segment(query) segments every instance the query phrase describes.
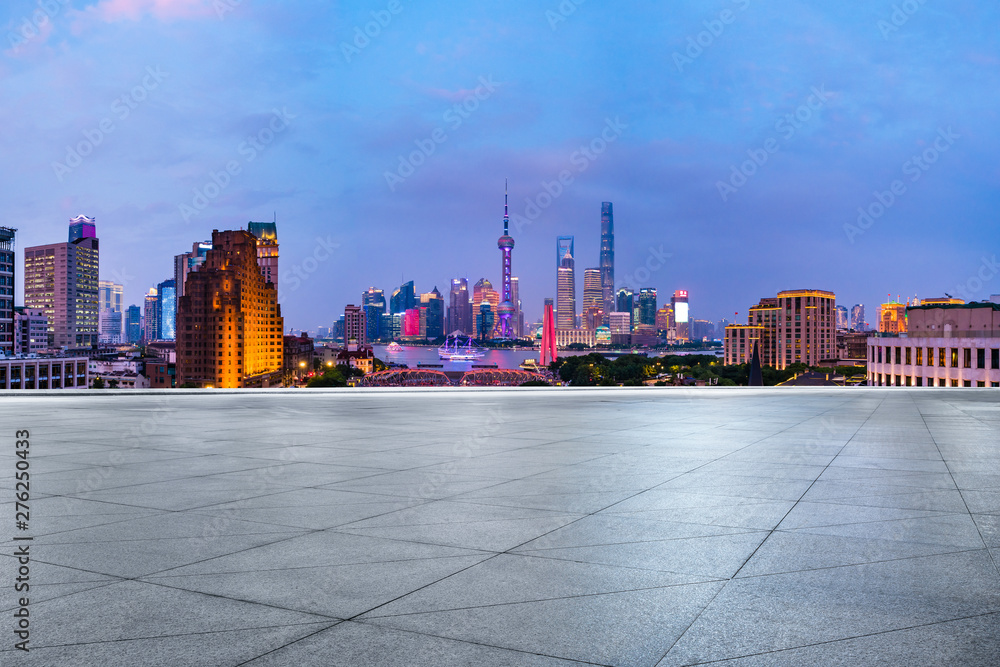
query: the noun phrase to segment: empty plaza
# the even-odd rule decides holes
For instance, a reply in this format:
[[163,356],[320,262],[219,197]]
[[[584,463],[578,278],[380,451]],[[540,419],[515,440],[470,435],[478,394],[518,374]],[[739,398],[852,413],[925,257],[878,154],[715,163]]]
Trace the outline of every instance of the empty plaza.
[[[570,665],[995,665],[1000,651],[1000,397],[995,390],[724,388],[524,389],[71,392],[0,396],[5,445],[0,480],[3,665]],[[15,529],[15,431],[30,432],[30,527]],[[30,652],[15,649],[19,597],[29,597]],[[30,593],[15,593],[19,547],[30,542]]]

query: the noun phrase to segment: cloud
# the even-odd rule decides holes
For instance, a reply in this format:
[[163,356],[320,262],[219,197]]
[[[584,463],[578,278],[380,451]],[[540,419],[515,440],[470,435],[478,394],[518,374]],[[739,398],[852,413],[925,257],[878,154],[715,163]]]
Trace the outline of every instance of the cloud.
[[149,15],[160,21],[168,22],[176,20],[209,17],[217,18],[214,0],[100,0],[97,4],[84,9],[85,13],[104,22],[110,23],[124,21],[138,21]]

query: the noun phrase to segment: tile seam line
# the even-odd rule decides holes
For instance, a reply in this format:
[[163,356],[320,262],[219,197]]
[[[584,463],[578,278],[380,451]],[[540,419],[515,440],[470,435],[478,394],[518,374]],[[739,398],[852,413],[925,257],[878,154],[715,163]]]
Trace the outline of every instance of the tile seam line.
[[1000,577],[1000,564],[998,564],[985,538],[979,525],[969,507],[962,490],[958,485],[950,466],[939,446],[936,439],[930,429],[927,425],[925,415],[916,404],[916,400],[911,398],[914,402],[916,409],[936,448],[943,464],[945,465],[952,482],[957,490],[970,519],[975,527],[988,557],[993,565],[998,577]]
[[[856,431],[830,460],[800,497],[770,531],[744,562],[719,589],[698,613],[667,650],[660,657],[655,664],[659,664],[667,656],[711,605],[733,580],[769,538],[781,523],[801,501],[816,482],[826,471],[871,418],[881,407],[885,401],[885,397],[882,397],[866,418],[858,427]],[[841,403],[817,415],[819,417],[850,403]]]

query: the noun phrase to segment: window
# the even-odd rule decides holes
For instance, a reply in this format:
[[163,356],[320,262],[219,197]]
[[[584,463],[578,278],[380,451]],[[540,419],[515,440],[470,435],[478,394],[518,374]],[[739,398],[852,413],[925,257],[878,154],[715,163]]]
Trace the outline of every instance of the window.
[[971,348],[963,348],[963,368],[972,368],[972,352]]
[[915,363],[918,367],[923,365],[923,347],[919,347],[915,349]]
[[938,353],[938,366],[943,368],[946,367],[946,348],[939,348]]
[[902,362],[902,352],[901,347],[897,346],[895,349],[895,363],[899,366]]
[[1000,369],[1000,349],[991,349],[991,369]]
[[963,386],[966,387],[971,387],[971,381],[969,380],[964,380],[963,382]]
[[927,364],[930,368],[934,366],[934,348],[927,348]]
[[877,351],[877,363],[882,363],[882,352],[883,348],[878,346]]
[[977,349],[977,363],[976,368],[985,369],[986,367],[985,349],[979,348],[981,349]]
[[912,362],[911,355],[912,348],[908,347],[906,348],[905,349],[905,365],[911,365]]
[[958,348],[951,348],[951,359],[950,368],[958,368]]
[[923,385],[923,378],[919,376],[915,378],[915,386],[920,387],[924,386]]

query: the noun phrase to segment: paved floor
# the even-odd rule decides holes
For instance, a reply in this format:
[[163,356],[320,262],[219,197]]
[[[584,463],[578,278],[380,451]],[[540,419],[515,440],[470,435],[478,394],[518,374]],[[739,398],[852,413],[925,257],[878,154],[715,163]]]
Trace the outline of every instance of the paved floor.
[[[576,662],[630,665],[997,665],[1000,647],[1000,396],[996,390],[666,390],[475,390],[116,394],[0,397],[3,446],[0,450],[0,580],[0,664],[13,665],[561,665]],[[30,654],[14,650],[13,532],[31,536]],[[14,531],[14,429],[30,428],[30,530]]]

